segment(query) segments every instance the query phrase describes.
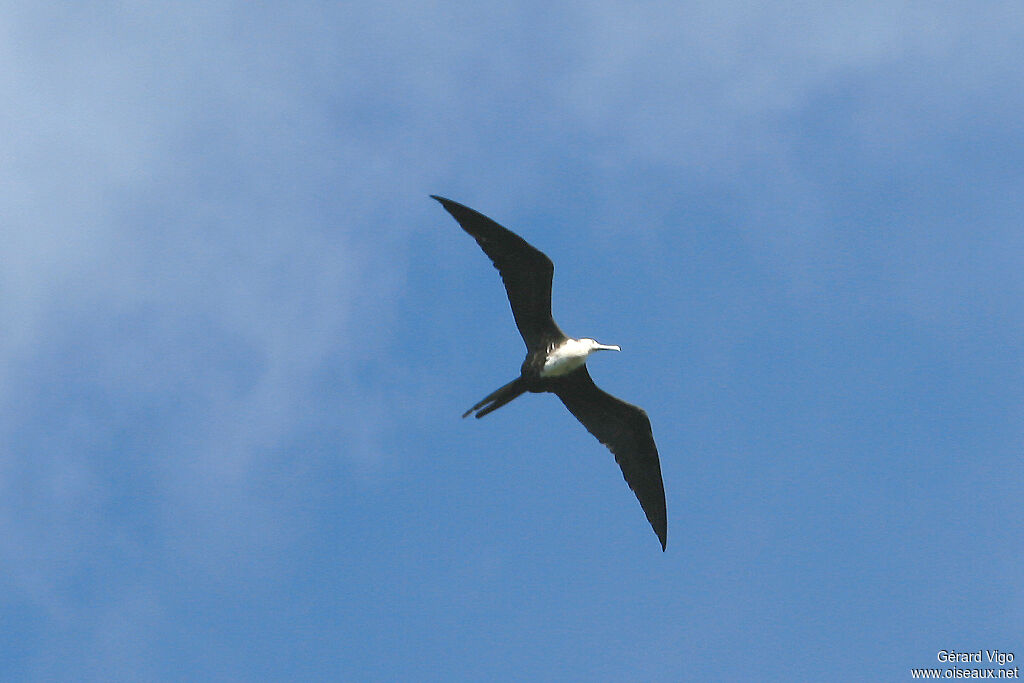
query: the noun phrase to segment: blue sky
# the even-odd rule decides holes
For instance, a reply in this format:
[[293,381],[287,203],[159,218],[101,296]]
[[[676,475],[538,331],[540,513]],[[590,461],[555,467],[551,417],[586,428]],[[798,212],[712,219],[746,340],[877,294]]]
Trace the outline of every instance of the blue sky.
[[[910,667],[938,666],[938,650],[1002,649],[1024,659],[1024,460],[1024,16],[1018,3],[512,3],[198,3],[0,4],[0,204],[4,218],[0,289],[0,680],[910,680]],[[664,555],[612,458],[551,396],[527,396],[478,422],[458,418],[467,407],[517,374],[523,351],[497,275],[478,248],[431,199],[435,192],[476,208],[523,235],[555,261],[554,312],[563,330],[624,348],[589,364],[601,387],[647,409],[661,453],[670,516]]]

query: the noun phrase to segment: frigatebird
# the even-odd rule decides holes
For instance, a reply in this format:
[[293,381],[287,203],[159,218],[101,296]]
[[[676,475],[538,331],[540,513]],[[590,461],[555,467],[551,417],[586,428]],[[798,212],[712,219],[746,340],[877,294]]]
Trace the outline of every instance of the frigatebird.
[[585,364],[590,353],[599,350],[620,350],[620,346],[601,344],[590,338],[571,339],[556,325],[551,313],[552,262],[547,256],[520,237],[479,212],[446,198],[430,195],[450,213],[465,231],[473,237],[498,270],[504,283],[515,321],[527,347],[527,354],[517,378],[488,395],[463,414],[481,418],[526,392],[555,394],[584,427],[613,453],[626,482],[635,494],[664,551],[667,537],[667,515],[662,473],[649,418],[644,410],[604,392],[595,385]]

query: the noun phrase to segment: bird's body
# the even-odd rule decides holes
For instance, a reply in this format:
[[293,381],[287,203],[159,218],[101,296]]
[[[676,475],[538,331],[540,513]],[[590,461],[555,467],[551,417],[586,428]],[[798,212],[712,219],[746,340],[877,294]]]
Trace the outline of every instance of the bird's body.
[[493,392],[464,413],[463,418],[472,413],[479,419],[526,392],[556,394],[575,417],[614,454],[627,483],[636,495],[664,550],[667,536],[667,516],[660,464],[648,417],[643,410],[603,392],[594,384],[586,367],[587,356],[598,350],[621,350],[618,346],[601,344],[590,338],[573,339],[565,335],[553,320],[550,308],[553,265],[547,257],[520,237],[483,215],[456,202],[432,195],[478,243],[500,272],[517,325],[527,347],[527,356],[522,364],[519,377]]

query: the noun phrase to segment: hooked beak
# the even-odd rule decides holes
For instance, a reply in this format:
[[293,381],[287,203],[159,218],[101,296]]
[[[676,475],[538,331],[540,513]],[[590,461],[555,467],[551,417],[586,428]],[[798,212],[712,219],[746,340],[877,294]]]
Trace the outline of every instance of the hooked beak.
[[608,350],[621,351],[620,346],[616,345],[610,345],[598,344],[595,346],[595,350]]

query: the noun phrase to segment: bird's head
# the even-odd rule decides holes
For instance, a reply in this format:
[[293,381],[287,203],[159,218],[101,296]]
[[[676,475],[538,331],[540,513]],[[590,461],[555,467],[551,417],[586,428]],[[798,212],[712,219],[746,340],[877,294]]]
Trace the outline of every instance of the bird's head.
[[581,338],[579,341],[586,346],[588,354],[594,351],[601,350],[608,350],[621,351],[621,348],[617,345],[608,345],[602,344],[591,338]]

